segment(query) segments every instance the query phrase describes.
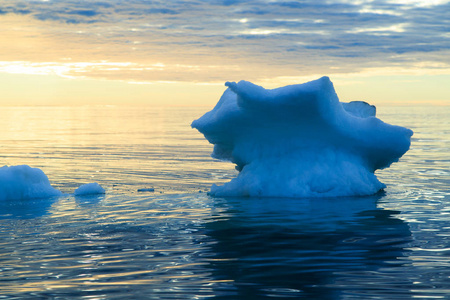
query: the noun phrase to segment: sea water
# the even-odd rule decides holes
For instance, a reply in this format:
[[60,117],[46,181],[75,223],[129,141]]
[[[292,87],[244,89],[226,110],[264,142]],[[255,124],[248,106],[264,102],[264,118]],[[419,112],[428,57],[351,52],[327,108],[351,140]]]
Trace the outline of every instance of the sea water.
[[[206,193],[212,185],[225,183],[238,175],[232,164],[211,159],[212,146],[197,131],[190,128],[190,123],[207,111],[210,107],[135,107],[89,106],[85,107],[3,107],[0,111],[0,165],[27,165],[42,169],[55,187],[64,193],[62,197],[0,202],[0,298],[11,299],[197,299],[201,298],[240,299],[300,298],[313,299],[445,299],[450,292],[450,125],[449,106],[378,106],[377,115],[384,121],[415,130],[410,151],[388,169],[377,171],[378,179],[388,186],[383,193],[367,197],[297,199],[285,198],[212,198]],[[103,195],[73,196],[74,190],[81,185],[97,181],[107,192]]]

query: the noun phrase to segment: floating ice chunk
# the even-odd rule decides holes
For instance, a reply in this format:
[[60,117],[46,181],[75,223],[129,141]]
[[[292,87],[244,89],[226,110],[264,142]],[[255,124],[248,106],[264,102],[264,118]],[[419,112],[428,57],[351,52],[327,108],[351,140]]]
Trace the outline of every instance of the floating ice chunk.
[[38,198],[46,198],[63,195],[60,191],[51,186],[48,178],[43,171],[37,168],[33,168],[27,165],[19,165],[17,166],[4,166],[0,168],[0,200],[20,200]]
[[153,188],[142,188],[137,190],[139,192],[153,192],[156,190]]
[[374,176],[375,170],[388,167],[392,163],[398,160],[409,148],[412,131],[406,128],[387,124],[375,117],[375,108],[364,102],[340,103],[329,77],[323,77],[317,80],[302,84],[268,90],[246,81],[226,83],[228,87],[214,109],[192,123],[192,127],[198,129],[214,146],[212,157],[233,162],[240,173],[237,177],[221,186],[213,185],[209,194],[216,196],[316,197],[353,196],[372,195],[386,186]]
[[100,194],[104,194],[105,192],[104,188],[102,187],[97,183],[90,183],[82,185],[75,190],[74,195],[76,196],[93,195]]

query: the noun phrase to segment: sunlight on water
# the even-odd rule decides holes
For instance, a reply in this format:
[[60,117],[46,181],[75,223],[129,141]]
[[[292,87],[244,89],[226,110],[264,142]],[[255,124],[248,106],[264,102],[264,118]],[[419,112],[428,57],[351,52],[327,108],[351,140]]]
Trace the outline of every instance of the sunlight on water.
[[[378,109],[381,120],[415,130],[410,151],[390,168],[376,173],[387,186],[385,192],[371,197],[327,199],[271,199],[211,198],[205,193],[213,183],[223,183],[236,175],[232,164],[213,160],[209,156],[212,148],[197,131],[190,128],[190,122],[204,113],[209,108],[90,107],[68,108],[54,107],[9,108],[0,111],[0,158],[3,165],[25,164],[43,169],[54,186],[67,194],[58,198],[0,202],[0,298],[13,299],[79,298],[86,299],[197,299],[201,298],[238,299],[294,298],[319,299],[446,299],[450,290],[450,175],[450,140],[449,107],[389,107]],[[107,190],[104,196],[76,197],[72,195],[76,187],[89,182],[98,182]]]
[[[132,192],[149,186],[165,192],[177,192],[190,190],[209,189],[210,184],[219,180],[234,168],[230,164],[214,163],[209,167],[211,160],[209,156],[210,146],[199,134],[190,128],[190,122],[202,110],[190,108],[171,109],[160,107],[82,107],[78,108],[60,107],[38,107],[36,108],[4,108],[0,125],[6,129],[1,136],[1,158],[4,164],[10,165],[25,164],[41,168],[48,176],[55,186],[65,192],[70,192],[80,184],[95,181],[99,181],[116,192]],[[205,172],[213,177],[205,179]]]

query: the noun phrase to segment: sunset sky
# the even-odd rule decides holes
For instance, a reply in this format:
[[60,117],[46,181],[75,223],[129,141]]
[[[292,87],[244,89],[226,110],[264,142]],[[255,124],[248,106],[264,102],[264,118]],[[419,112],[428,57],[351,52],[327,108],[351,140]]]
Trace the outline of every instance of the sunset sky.
[[83,105],[87,104],[186,105],[213,105],[225,89],[225,81],[248,80],[268,88],[300,83],[327,75],[333,82],[341,101],[364,100],[374,104],[389,104],[428,103],[450,105],[450,0],[304,0],[300,1],[260,0],[239,1],[235,0],[154,0],[101,1],[57,0],[35,1],[1,0],[0,5],[0,86],[2,93],[0,105]]

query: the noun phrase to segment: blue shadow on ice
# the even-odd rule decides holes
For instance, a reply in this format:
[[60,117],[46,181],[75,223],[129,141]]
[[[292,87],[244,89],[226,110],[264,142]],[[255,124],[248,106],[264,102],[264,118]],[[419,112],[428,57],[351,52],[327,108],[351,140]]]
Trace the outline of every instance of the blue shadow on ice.
[[[212,221],[206,224],[207,234],[217,242],[211,248],[211,268],[215,279],[233,283],[232,286],[225,285],[217,291],[226,299],[231,297],[250,299],[265,299],[265,297],[289,297],[311,299],[340,299],[347,291],[342,287],[350,287],[348,292],[363,293],[367,289],[379,290],[380,297],[385,291],[388,298],[390,287],[402,278],[401,273],[402,268],[410,263],[405,256],[407,244],[411,241],[411,233],[408,225],[396,216],[399,212],[377,207],[377,202],[384,195],[378,194],[370,197],[298,199],[280,198],[215,198],[216,205],[220,212]],[[386,267],[398,271],[401,275],[384,276],[379,271]],[[405,287],[412,284],[401,282]],[[410,294],[407,288],[403,293]]]
[[376,117],[376,108],[362,101],[340,102],[331,80],[327,76],[310,82],[273,89],[267,89],[246,81],[226,83],[227,88],[214,108],[192,123],[191,127],[198,129],[214,147],[212,157],[234,163],[239,172],[236,178],[219,186],[213,185],[209,194],[218,197],[242,196],[259,197],[328,197],[373,195],[386,186],[377,179],[374,173],[377,169],[387,168],[399,159],[410,147],[410,140],[413,133],[410,129],[385,123]]

